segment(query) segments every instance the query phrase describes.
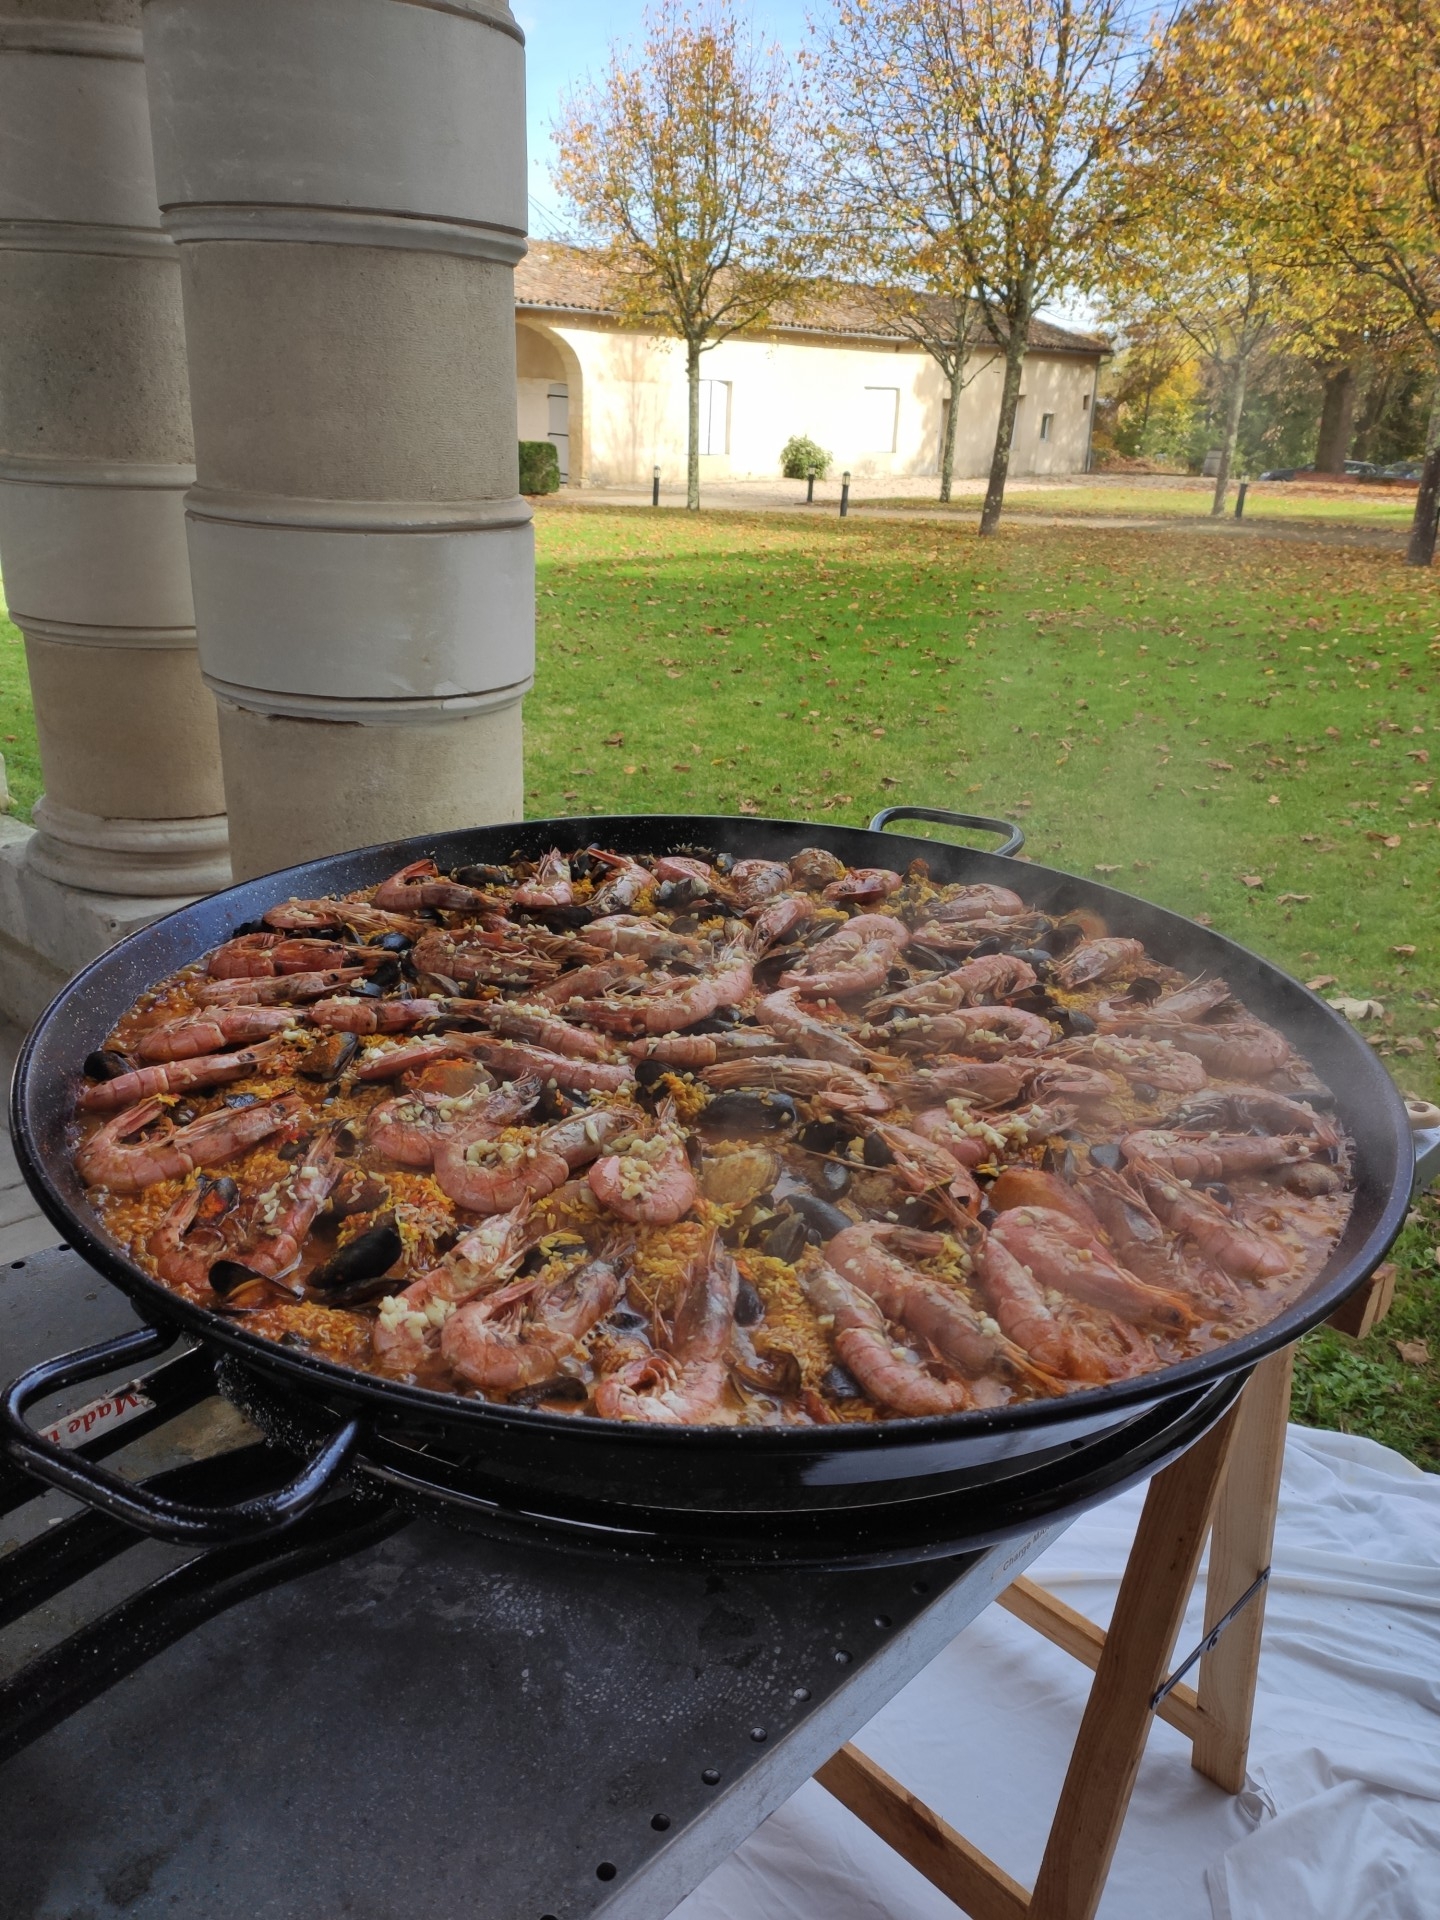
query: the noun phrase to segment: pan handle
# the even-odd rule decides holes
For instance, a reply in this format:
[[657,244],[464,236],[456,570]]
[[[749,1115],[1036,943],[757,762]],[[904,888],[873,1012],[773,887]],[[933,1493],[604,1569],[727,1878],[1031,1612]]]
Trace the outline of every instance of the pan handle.
[[40,1436],[23,1417],[28,1406],[44,1395],[89,1380],[127,1363],[153,1358],[176,1342],[178,1333],[147,1325],[100,1344],[43,1361],[14,1380],[0,1398],[0,1422],[5,1453],[25,1473],[154,1538],[201,1548],[244,1545],[276,1535],[318,1502],[358,1446],[364,1424],[358,1416],[347,1421],[289,1483],[279,1489],[228,1505],[202,1505],[166,1498]]
[[994,832],[1003,836],[1003,844],[994,851],[1001,856],[1011,856],[1019,852],[1025,843],[1025,834],[1019,825],[1002,819],[924,807],[897,806],[883,809],[872,818],[869,824],[870,831],[881,832],[892,821],[898,819],[915,819]]

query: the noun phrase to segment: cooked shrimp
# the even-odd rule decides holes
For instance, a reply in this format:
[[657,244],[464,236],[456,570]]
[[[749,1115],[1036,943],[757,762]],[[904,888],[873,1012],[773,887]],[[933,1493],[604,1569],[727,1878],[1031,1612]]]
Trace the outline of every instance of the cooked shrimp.
[[1127,1161],[1141,1160],[1184,1182],[1215,1181],[1290,1165],[1310,1157],[1320,1144],[1312,1134],[1281,1137],[1215,1133],[1184,1133],[1155,1129],[1128,1133],[1119,1144]]
[[237,1264],[250,1273],[278,1283],[300,1264],[303,1246],[317,1215],[345,1170],[338,1148],[345,1122],[334,1122],[316,1134],[288,1173],[275,1186],[258,1191],[253,1197],[226,1256],[226,1264]]
[[223,1255],[226,1245],[223,1222],[239,1200],[239,1191],[232,1179],[213,1180],[203,1174],[184,1190],[149,1236],[146,1245],[160,1278],[172,1285],[199,1292],[207,1287],[210,1268]]
[[1101,938],[1084,941],[1053,967],[1052,976],[1056,984],[1066,991],[1071,991],[1134,971],[1147,960],[1143,944],[1137,940],[1122,938]]
[[1240,1295],[1231,1279],[1212,1265],[1187,1260],[1180,1244],[1170,1236],[1138,1188],[1115,1172],[1093,1166],[1080,1182],[1084,1197],[1105,1230],[1123,1265],[1148,1285],[1192,1297],[1210,1311],[1236,1305]]
[[584,1363],[578,1342],[619,1303],[624,1283],[613,1257],[590,1259],[538,1292],[533,1281],[518,1283],[461,1307],[442,1327],[441,1356],[466,1380],[488,1392],[509,1393],[546,1383]]
[[847,874],[825,886],[822,895],[823,899],[832,904],[859,904],[878,903],[899,890],[904,884],[902,876],[890,869],[851,869]]
[[367,967],[352,966],[333,969],[295,973],[264,979],[245,979],[212,981],[198,989],[197,998],[203,1005],[216,1007],[296,1004],[318,999],[354,986],[367,976]]
[[690,936],[678,935],[651,919],[626,913],[606,914],[588,923],[584,930],[587,942],[617,955],[660,964],[679,959],[703,960],[708,955],[704,943]]
[[373,1109],[367,1121],[366,1138],[371,1147],[404,1166],[422,1171],[433,1167],[437,1150],[447,1138],[463,1147],[494,1136],[523,1119],[539,1099],[543,1089],[538,1076],[527,1076],[496,1089],[478,1088],[457,1097],[419,1092],[388,1101]]
[[362,936],[375,936],[397,932],[413,940],[424,930],[425,922],[406,915],[383,911],[369,903],[342,899],[306,900],[294,899],[267,910],[262,917],[265,926],[284,931],[303,931],[342,928]]
[[1047,1019],[1013,1007],[987,1006],[960,1009],[937,1015],[902,1016],[880,1031],[902,1050],[941,1054],[957,1051],[979,1059],[1000,1059],[1018,1055],[1037,1054],[1049,1047],[1055,1035]]
[[1268,1133],[1313,1134],[1319,1147],[1336,1149],[1344,1138],[1337,1122],[1306,1103],[1262,1088],[1239,1086],[1208,1089],[1185,1101],[1169,1118],[1166,1125],[1183,1130],[1229,1130],[1260,1129]]
[[208,974],[215,979],[248,979],[357,965],[372,968],[393,957],[386,952],[312,938],[288,939],[278,932],[261,932],[237,936],[211,952],[207,965]]
[[926,1197],[958,1225],[963,1225],[982,1208],[983,1196],[972,1175],[950,1152],[930,1139],[907,1128],[856,1115],[855,1124],[868,1135],[879,1140],[889,1152],[895,1175],[909,1192]]
[[471,1213],[494,1214],[512,1209],[523,1201],[537,1202],[563,1185],[574,1171],[591,1161],[621,1135],[631,1130],[640,1115],[632,1110],[600,1108],[575,1114],[523,1140],[494,1139],[490,1133],[473,1133],[467,1128],[444,1130],[434,1154],[434,1174],[437,1184],[456,1205]]
[[597,964],[581,967],[562,974],[557,980],[537,991],[532,997],[533,1003],[564,1012],[572,1002],[578,1003],[605,995],[628,979],[633,979],[644,970],[644,960],[636,955],[616,955]]
[[516,947],[506,935],[473,926],[457,933],[441,928],[430,929],[415,945],[410,956],[418,974],[458,986],[533,987],[549,983],[559,971],[559,964],[553,957]]
[[713,1232],[688,1261],[681,1298],[665,1350],[627,1363],[601,1381],[594,1392],[595,1410],[602,1418],[669,1424],[704,1424],[717,1416],[727,1383],[725,1356],[733,1334],[739,1275],[735,1261]]
[[1251,1081],[1265,1078],[1292,1066],[1297,1058],[1286,1039],[1273,1028],[1248,1016],[1219,1021],[1212,1025],[1183,1025],[1170,1030],[1175,1044],[1198,1057],[1210,1074],[1218,1078]]
[[736,862],[726,877],[726,890],[733,903],[743,910],[754,910],[792,885],[788,864],[764,859],[750,859]]
[[490,1011],[488,1003],[449,998],[367,999],[337,996],[317,1004],[309,1013],[310,1023],[325,1030],[357,1034],[396,1033],[412,1032],[439,1021],[486,1018]]
[[918,1070],[886,1082],[889,1090],[898,1102],[914,1107],[942,1105],[953,1097],[999,1108],[1021,1097],[1031,1077],[1031,1066],[1011,1059],[991,1061],[951,1057],[931,1068]]
[[1174,1045],[1169,1039],[1144,1039],[1107,1033],[1076,1037],[1061,1043],[1060,1049],[1067,1057],[1077,1059],[1099,1070],[1116,1072],[1132,1084],[1147,1084],[1161,1092],[1195,1092],[1207,1085],[1207,1069],[1194,1054]]
[[772,1088],[851,1111],[877,1114],[889,1111],[893,1103],[888,1093],[866,1076],[840,1064],[784,1056],[725,1062],[704,1069],[701,1076],[708,1085],[719,1091],[748,1087]]
[[917,1014],[939,1014],[962,1008],[1001,1003],[1036,986],[1038,979],[1031,965],[1008,954],[994,954],[971,960],[955,970],[928,979],[872,1002],[869,1011],[872,1016],[895,1009]]
[[842,878],[846,871],[844,863],[830,850],[808,846],[792,856],[787,863],[791,884],[801,889],[818,890],[833,881]]
[[751,926],[750,945],[752,953],[757,959],[785,941],[799,927],[814,918],[816,910],[813,900],[804,892],[777,895],[755,914]]
[[547,1004],[513,1001],[501,1001],[486,1006],[483,1016],[492,1032],[503,1037],[534,1044],[565,1056],[599,1061],[608,1058],[610,1050],[604,1040],[563,1018]]
[[1130,993],[1102,1003],[1094,1008],[1094,1017],[1101,1029],[1143,1032],[1151,1028],[1200,1022],[1232,1002],[1231,990],[1224,980],[1210,978],[1151,999],[1139,998]]
[[806,1259],[799,1270],[800,1284],[823,1324],[830,1327],[836,1356],[872,1398],[901,1416],[926,1417],[968,1410],[977,1405],[972,1388],[956,1377],[941,1379],[923,1366],[919,1357],[893,1341],[880,1306],[868,1295],[819,1259]]
[[1042,1367],[1064,1379],[1082,1382],[1100,1382],[1113,1378],[1122,1370],[1076,1327],[1064,1325],[1049,1308],[1042,1290],[1030,1272],[993,1234],[984,1236],[976,1265],[977,1280],[1003,1333]]
[[755,1010],[760,1022],[794,1053],[813,1059],[833,1061],[861,1072],[874,1061],[875,1055],[850,1037],[838,1024],[818,1017],[814,1012],[801,1006],[794,990],[782,990],[761,998]]
[[83,1085],[77,1097],[77,1108],[83,1112],[113,1112],[147,1098],[220,1085],[265,1070],[284,1051],[284,1042],[277,1037],[261,1044],[233,1052],[198,1056],[147,1067],[121,1074],[108,1081]]
[[742,949],[734,946],[721,953],[713,967],[680,987],[668,982],[662,990],[638,993],[628,998],[585,1002],[576,1012],[578,1017],[613,1032],[633,1035],[643,1033],[657,1034],[682,1030],[712,1016],[720,1007],[734,1005],[750,992],[752,984],[752,957]]
[[739,1029],[712,1035],[680,1034],[649,1037],[631,1042],[628,1048],[629,1056],[638,1061],[650,1060],[687,1069],[696,1069],[728,1061],[778,1056],[785,1052],[782,1043],[772,1034]]
[[167,1063],[217,1054],[230,1047],[261,1041],[306,1018],[290,1010],[249,1007],[237,1007],[179,1017],[144,1030],[126,1049],[135,1059],[149,1063]]
[[842,1231],[826,1246],[825,1257],[836,1271],[876,1302],[888,1320],[902,1324],[932,1344],[951,1363],[973,1376],[1007,1371],[1014,1357],[996,1325],[987,1325],[958,1288],[916,1270],[902,1255],[923,1259],[943,1252],[949,1243],[943,1235],[916,1231],[883,1222],[866,1221]]
[[[167,1119],[163,1099],[151,1098],[107,1121],[78,1148],[75,1167],[87,1185],[106,1187],[115,1192],[136,1192],[164,1180],[182,1178],[197,1167],[223,1164],[279,1130],[291,1128],[306,1112],[303,1102],[293,1094],[247,1108],[223,1109],[177,1128]],[[163,1120],[165,1129],[157,1136],[138,1140],[133,1137]]]
[[438,1350],[440,1331],[459,1305],[488,1289],[498,1287],[520,1263],[526,1252],[525,1228],[531,1207],[527,1198],[509,1213],[493,1215],[464,1236],[436,1266],[419,1276],[397,1295],[383,1297],[371,1339],[375,1360],[394,1371],[411,1371]]
[[1197,1320],[1187,1301],[1175,1294],[1147,1286],[1120,1267],[1096,1235],[1064,1213],[1026,1205],[1001,1215],[990,1231],[1042,1286],[1089,1301],[1137,1324],[1178,1332],[1187,1331]]
[[591,847],[587,852],[588,859],[604,867],[607,876],[592,894],[589,904],[597,916],[628,912],[638,898],[655,884],[655,878],[651,871],[628,856]]
[[543,911],[568,906],[573,903],[574,892],[568,860],[560,849],[554,848],[542,857],[531,877],[516,888],[512,896],[513,906],[530,911]]
[[1131,1161],[1127,1171],[1136,1179],[1155,1213],[1173,1231],[1185,1235],[1226,1274],[1259,1281],[1281,1277],[1290,1271],[1291,1259],[1284,1249],[1258,1232],[1237,1222],[1212,1196],[1183,1185],[1167,1171],[1138,1159]]
[[499,897],[446,879],[432,860],[421,860],[409,864],[380,884],[372,894],[372,904],[382,910],[410,914],[419,909],[441,909],[464,912],[502,911],[505,903]]
[[631,1141],[624,1151],[597,1160],[587,1176],[594,1196],[609,1211],[630,1222],[658,1225],[671,1225],[687,1213],[699,1197],[699,1187],[688,1160],[684,1135],[675,1124],[673,1104],[668,1103],[661,1109],[659,1129],[648,1139]]
[[1026,905],[1019,895],[1006,888],[988,883],[980,883],[961,888],[944,901],[931,903],[926,910],[930,920],[943,923],[953,923],[993,918],[1007,918],[1027,913]]

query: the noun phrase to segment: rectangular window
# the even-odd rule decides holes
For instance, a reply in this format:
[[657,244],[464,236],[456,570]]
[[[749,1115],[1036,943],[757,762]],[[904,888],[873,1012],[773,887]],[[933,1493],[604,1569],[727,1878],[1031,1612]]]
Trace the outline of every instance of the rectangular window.
[[731,383],[717,380],[701,380],[699,384],[700,428],[699,452],[703,455],[722,455],[729,453],[729,432]]
[[863,453],[891,453],[895,451],[898,414],[899,389],[892,387],[867,387],[862,390],[857,451]]
[[1050,441],[1054,417],[1053,413],[1047,412],[1042,414],[1040,426],[1040,441]]
[[1087,392],[1082,397],[1082,412],[1089,412],[1091,395]]

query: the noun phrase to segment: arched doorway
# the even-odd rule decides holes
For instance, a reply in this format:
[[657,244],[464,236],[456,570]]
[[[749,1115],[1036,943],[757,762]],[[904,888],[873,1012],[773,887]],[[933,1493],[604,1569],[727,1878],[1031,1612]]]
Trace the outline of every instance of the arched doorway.
[[556,448],[562,484],[583,485],[584,466],[582,378],[578,359],[566,343],[540,323],[516,317],[517,414],[520,440],[549,440]]

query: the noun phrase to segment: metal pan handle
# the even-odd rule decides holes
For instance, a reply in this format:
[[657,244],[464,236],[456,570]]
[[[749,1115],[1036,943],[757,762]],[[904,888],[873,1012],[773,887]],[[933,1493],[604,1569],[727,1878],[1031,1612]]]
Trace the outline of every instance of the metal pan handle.
[[44,1395],[93,1378],[124,1364],[153,1358],[174,1344],[179,1334],[162,1328],[143,1327],[103,1343],[42,1362],[15,1379],[0,1398],[0,1424],[5,1452],[26,1473],[83,1501],[87,1505],[154,1538],[202,1548],[244,1545],[278,1534],[318,1502],[358,1446],[363,1424],[359,1417],[349,1419],[286,1486],[230,1505],[202,1505],[174,1500],[130,1481],[38,1435],[23,1417],[28,1406]]
[[923,807],[896,806],[880,810],[869,823],[870,831],[881,832],[892,821],[898,819],[914,819],[993,832],[1003,836],[1003,844],[993,851],[1002,856],[1011,856],[1019,852],[1025,843],[1025,834],[1019,825],[1002,819]]

